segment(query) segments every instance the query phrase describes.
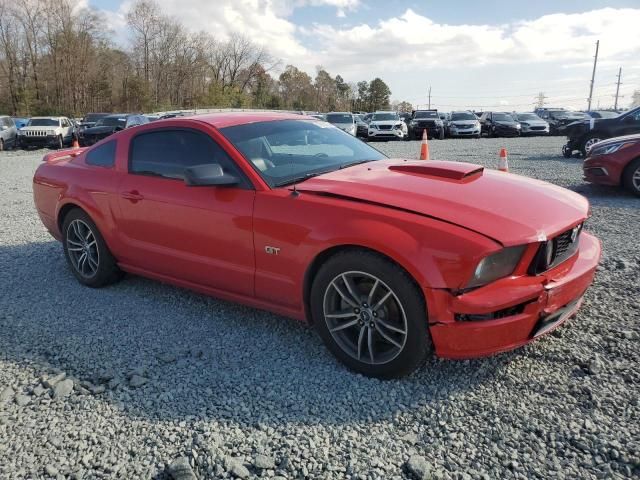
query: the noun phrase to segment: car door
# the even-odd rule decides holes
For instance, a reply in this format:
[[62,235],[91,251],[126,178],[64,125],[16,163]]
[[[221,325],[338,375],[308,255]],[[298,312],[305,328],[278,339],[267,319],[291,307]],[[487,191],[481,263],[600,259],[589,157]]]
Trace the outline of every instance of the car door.
[[621,126],[621,132],[615,132],[616,136],[619,135],[626,135],[640,133],[640,108],[634,112],[631,112],[623,117],[619,119]]
[[[255,192],[252,185],[229,156],[208,133],[195,129],[166,127],[142,132],[132,137],[128,147],[128,171],[124,172],[118,190],[117,234],[123,246],[123,262],[148,272],[232,293],[253,296],[255,267],[252,225],[253,208]],[[185,167],[210,163],[219,163],[225,172],[237,176],[240,182],[233,186],[187,186],[182,178]]]

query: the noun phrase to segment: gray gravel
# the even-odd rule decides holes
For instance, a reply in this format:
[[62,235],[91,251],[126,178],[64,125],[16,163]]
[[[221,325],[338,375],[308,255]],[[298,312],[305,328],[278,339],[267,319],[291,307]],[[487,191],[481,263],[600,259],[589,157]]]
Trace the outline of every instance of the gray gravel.
[[[412,377],[396,381],[373,380],[347,372],[325,349],[317,336],[303,326],[277,316],[131,276],[113,287],[97,290],[81,287],[66,267],[60,246],[47,235],[32,206],[31,178],[43,152],[8,152],[0,154],[0,431],[0,478],[127,478],[303,478],[398,479],[627,478],[640,475],[639,360],[640,199],[612,189],[589,186],[581,182],[581,160],[560,157],[561,138],[431,141],[431,156],[496,166],[499,147],[508,147],[511,171],[563,185],[590,197],[594,214],[587,227],[603,240],[604,255],[597,279],[577,317],[547,338],[514,352],[476,361],[430,361]],[[419,141],[375,145],[393,156],[418,156]]]

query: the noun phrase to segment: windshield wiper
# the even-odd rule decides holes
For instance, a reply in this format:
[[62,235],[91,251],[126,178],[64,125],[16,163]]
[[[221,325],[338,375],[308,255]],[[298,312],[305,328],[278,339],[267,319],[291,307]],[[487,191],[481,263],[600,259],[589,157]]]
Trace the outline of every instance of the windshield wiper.
[[331,169],[329,170],[309,173],[290,179],[274,184],[274,187],[280,187],[285,186],[291,184],[298,183],[314,177],[318,176],[335,171],[335,169]]
[[357,165],[374,161],[375,160],[368,159],[366,160],[361,160],[345,164],[341,165],[339,168],[340,170],[343,169],[351,167]]

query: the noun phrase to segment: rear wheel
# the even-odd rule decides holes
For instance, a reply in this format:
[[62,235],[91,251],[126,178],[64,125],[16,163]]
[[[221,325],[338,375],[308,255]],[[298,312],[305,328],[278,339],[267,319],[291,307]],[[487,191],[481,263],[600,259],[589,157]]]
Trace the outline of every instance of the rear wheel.
[[4,140],[0,138],[0,151],[4,151],[5,149],[5,147]]
[[640,197],[640,158],[637,158],[628,165],[625,169],[623,173],[623,184],[627,190],[636,195]]
[[445,138],[445,134],[444,129],[441,129],[439,133],[439,140],[443,140]]
[[62,135],[61,134],[58,138],[57,143],[57,147],[58,149],[62,149],[64,148],[64,144]]
[[311,306],[314,323],[327,348],[349,368],[365,375],[380,378],[394,378],[409,374],[422,364],[431,348],[424,301],[417,287],[405,271],[390,260],[371,252],[360,250],[349,250],[334,255],[320,269],[313,282],[311,294]]
[[121,278],[122,274],[97,227],[88,215],[80,209],[74,209],[67,214],[64,220],[62,229],[64,254],[70,267],[79,282],[84,285],[95,288],[104,286],[115,282]]

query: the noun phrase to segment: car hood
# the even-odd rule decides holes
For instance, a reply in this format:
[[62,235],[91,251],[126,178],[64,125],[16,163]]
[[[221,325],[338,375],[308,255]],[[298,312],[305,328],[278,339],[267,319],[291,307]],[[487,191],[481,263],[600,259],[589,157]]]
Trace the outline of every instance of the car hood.
[[615,137],[600,141],[592,146],[593,149],[596,146],[603,146],[623,142],[627,141],[628,142],[640,142],[640,134],[634,134],[630,135]]
[[376,125],[376,126],[383,125],[390,125],[388,126],[400,125],[404,122],[400,120],[390,120],[388,121],[372,121],[369,126]]
[[86,135],[87,134],[93,135],[106,134],[110,134],[115,132],[116,127],[110,126],[95,126],[88,128],[84,129],[82,133]]
[[449,122],[453,125],[459,125],[472,126],[477,125],[478,121],[476,120],[452,120]]
[[530,126],[547,126],[548,124],[546,121],[542,120],[523,120],[519,123],[524,123],[529,125]]
[[61,127],[57,126],[26,126],[19,129],[22,131],[34,131],[51,130],[55,130]]
[[354,127],[356,125],[353,123],[333,123],[332,125],[343,130],[348,130]]
[[431,161],[427,162],[398,160],[393,159],[367,163],[325,174],[308,180],[297,186],[299,191],[371,203],[435,218],[477,232],[506,246],[511,246],[545,240],[569,229],[587,218],[589,210],[587,199],[569,190],[544,182],[516,175],[485,169],[479,165],[457,162]]
[[517,128],[518,123],[514,122],[498,121],[496,121],[495,124],[500,126],[513,128]]

